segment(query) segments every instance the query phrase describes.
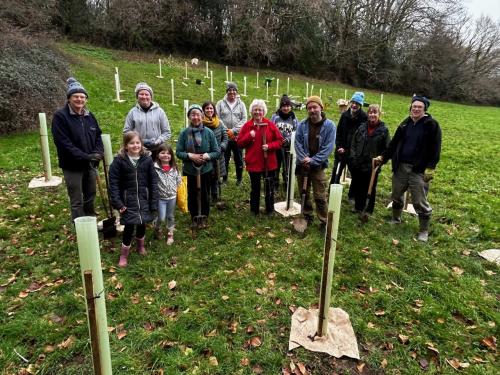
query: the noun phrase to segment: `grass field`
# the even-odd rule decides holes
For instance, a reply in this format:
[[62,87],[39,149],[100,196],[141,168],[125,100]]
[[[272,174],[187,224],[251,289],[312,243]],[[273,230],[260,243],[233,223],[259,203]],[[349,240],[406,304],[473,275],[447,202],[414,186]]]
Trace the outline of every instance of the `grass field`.
[[[210,211],[210,228],[191,240],[188,215],[177,213],[176,243],[170,248],[147,233],[148,257],[130,256],[128,269],[116,269],[120,240],[100,242],[108,317],[113,368],[115,374],[260,374],[301,373],[297,364],[302,363],[310,374],[379,374],[452,373],[481,374],[497,374],[500,369],[496,344],[500,322],[500,296],[499,267],[478,257],[478,251],[499,247],[500,206],[498,188],[500,157],[500,108],[478,107],[433,101],[429,111],[440,123],[443,130],[442,155],[429,197],[434,213],[429,244],[419,244],[413,238],[418,226],[416,217],[404,216],[404,224],[393,228],[386,223],[390,190],[390,166],[385,167],[379,182],[379,194],[374,216],[362,226],[343,201],[332,292],[332,306],[344,309],[351,317],[362,360],[338,359],[300,349],[287,352],[292,310],[299,306],[310,308],[318,303],[323,241],[316,222],[303,240],[293,233],[288,220],[279,217],[254,219],[248,215],[249,180],[246,174],[243,187],[236,187],[233,175],[222,194],[228,208]],[[50,189],[27,190],[30,179],[43,173],[37,133],[5,136],[0,141],[0,374],[92,374],[92,367],[84,301],[75,236],[69,220],[69,206],[64,186]],[[208,79],[200,87],[193,80],[203,79],[205,64],[188,72],[190,80],[184,80],[184,60],[122,52],[74,44],[60,44],[61,49],[72,58],[72,71],[90,93],[88,106],[96,116],[104,132],[111,134],[115,152],[118,148],[125,115],[134,103],[133,89],[138,81],[146,81],[154,88],[154,98],[167,112],[175,139],[184,125],[182,100],[199,103],[210,98]],[[260,89],[255,89],[255,71],[230,67],[242,93],[244,74],[248,77],[246,104],[256,97],[265,98],[264,76],[280,77],[280,93],[285,91],[288,74],[260,70]],[[321,87],[329,118],[339,120],[335,100],[356,89],[325,81],[309,80],[317,95]],[[407,115],[410,98],[384,93],[384,119],[393,134],[398,123]],[[224,95],[225,67],[209,63],[214,72],[215,101]],[[290,94],[304,97],[306,77],[290,76]],[[119,67],[124,103],[114,102],[114,67]],[[270,89],[269,118],[275,106],[276,79]],[[170,78],[176,79],[176,108],[171,105]],[[162,80],[157,78],[159,57],[167,58]],[[380,92],[365,91],[367,103],[377,103]],[[53,174],[62,176],[56,164],[55,149],[51,141]],[[178,284],[172,291],[167,285],[172,279]]]

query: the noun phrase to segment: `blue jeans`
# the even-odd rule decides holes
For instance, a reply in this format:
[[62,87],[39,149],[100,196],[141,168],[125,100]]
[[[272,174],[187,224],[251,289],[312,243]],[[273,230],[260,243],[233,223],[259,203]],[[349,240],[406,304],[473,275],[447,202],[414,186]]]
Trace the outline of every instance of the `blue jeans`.
[[168,200],[159,199],[158,204],[158,218],[156,222],[156,227],[158,228],[160,227],[160,223],[164,223],[166,221],[167,225],[167,229],[170,231],[174,229],[175,225],[174,215],[176,204],[176,197]]

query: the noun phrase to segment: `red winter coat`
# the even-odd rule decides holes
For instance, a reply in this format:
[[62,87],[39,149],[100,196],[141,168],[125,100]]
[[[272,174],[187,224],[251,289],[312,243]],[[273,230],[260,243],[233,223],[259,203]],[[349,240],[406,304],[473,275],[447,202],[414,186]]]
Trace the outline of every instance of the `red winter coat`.
[[[244,124],[238,136],[237,143],[240,148],[246,148],[245,158],[246,168],[249,172],[264,172],[265,168],[264,153],[262,149],[264,131],[266,136],[266,141],[268,145],[267,158],[267,165],[268,171],[276,170],[278,166],[277,160],[276,151],[280,149],[283,141],[283,137],[275,124],[265,117],[261,122],[267,124],[256,126],[252,118]],[[254,130],[256,134],[254,138],[250,135],[250,130]]]

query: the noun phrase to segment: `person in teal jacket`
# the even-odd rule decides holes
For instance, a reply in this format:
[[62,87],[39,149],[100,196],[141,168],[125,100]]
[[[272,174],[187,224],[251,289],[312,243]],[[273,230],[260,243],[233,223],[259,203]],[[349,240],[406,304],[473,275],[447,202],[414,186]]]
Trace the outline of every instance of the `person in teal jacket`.
[[[208,218],[209,212],[209,190],[210,176],[213,166],[212,160],[217,160],[220,156],[220,150],[213,132],[202,124],[203,114],[202,108],[198,104],[194,104],[189,107],[187,114],[190,123],[188,127],[181,132],[176,147],[176,156],[183,161],[183,175],[187,176],[188,200],[188,208],[193,221],[193,226],[201,224],[194,221],[194,217],[198,215],[198,203],[197,196],[198,192],[197,183],[197,175],[200,174],[201,180],[201,214]],[[203,222],[200,226],[205,227],[207,222]]]

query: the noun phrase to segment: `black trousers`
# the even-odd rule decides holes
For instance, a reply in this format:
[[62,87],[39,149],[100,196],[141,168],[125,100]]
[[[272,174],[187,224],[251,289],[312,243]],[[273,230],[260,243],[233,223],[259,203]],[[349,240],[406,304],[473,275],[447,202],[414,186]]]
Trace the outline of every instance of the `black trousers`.
[[73,220],[82,216],[95,216],[94,203],[96,192],[96,171],[89,166],[86,170],[80,171],[72,171],[63,169],[63,173],[71,208],[71,215]]
[[[339,184],[341,179],[342,174],[344,170],[344,168],[348,167],[350,174],[351,172],[351,178],[353,172],[351,170],[348,166],[347,162],[343,161],[344,160],[335,159],[330,184]],[[351,179],[351,184],[349,188],[348,195],[348,199],[355,199],[355,192],[354,194],[355,187],[352,180]],[[339,167],[338,172],[337,174],[337,169],[339,165],[340,163],[340,169]]]
[[[354,188],[355,210],[361,211],[365,208],[368,190],[371,177],[371,171],[361,171],[354,168],[351,173],[352,177],[351,184]],[[371,196],[366,209],[366,212],[373,213],[375,204],[376,189],[378,178],[379,172],[377,171],[374,182]]]
[[124,227],[122,243],[126,246],[130,246],[132,239],[134,231],[134,226],[136,229],[136,238],[142,239],[145,236],[146,226],[145,224],[138,225],[130,224],[126,224]]
[[[188,209],[190,213],[192,218],[199,215],[198,208],[198,200],[197,175],[187,175],[188,204]],[[210,176],[211,172],[207,172],[200,176],[201,180],[201,214],[208,217],[209,213],[209,190]]]
[[265,188],[265,205],[266,213],[272,213],[274,210],[274,183],[275,171],[269,171],[267,180],[264,172],[249,172],[251,183],[250,204],[250,208],[251,212],[255,214],[259,214],[260,199],[261,189],[261,181],[264,180]]
[[278,167],[275,174],[275,189],[279,189],[280,171],[282,176],[283,186],[283,190],[287,192],[288,180],[288,171],[290,159],[291,155],[289,150],[281,149],[276,152]]
[[233,140],[229,140],[227,148],[224,153],[226,172],[227,174],[225,178],[229,175],[229,163],[231,158],[231,154],[233,154],[234,162],[235,163],[237,180],[241,181],[242,177],[243,167],[243,163],[242,150],[237,146],[237,142]]

